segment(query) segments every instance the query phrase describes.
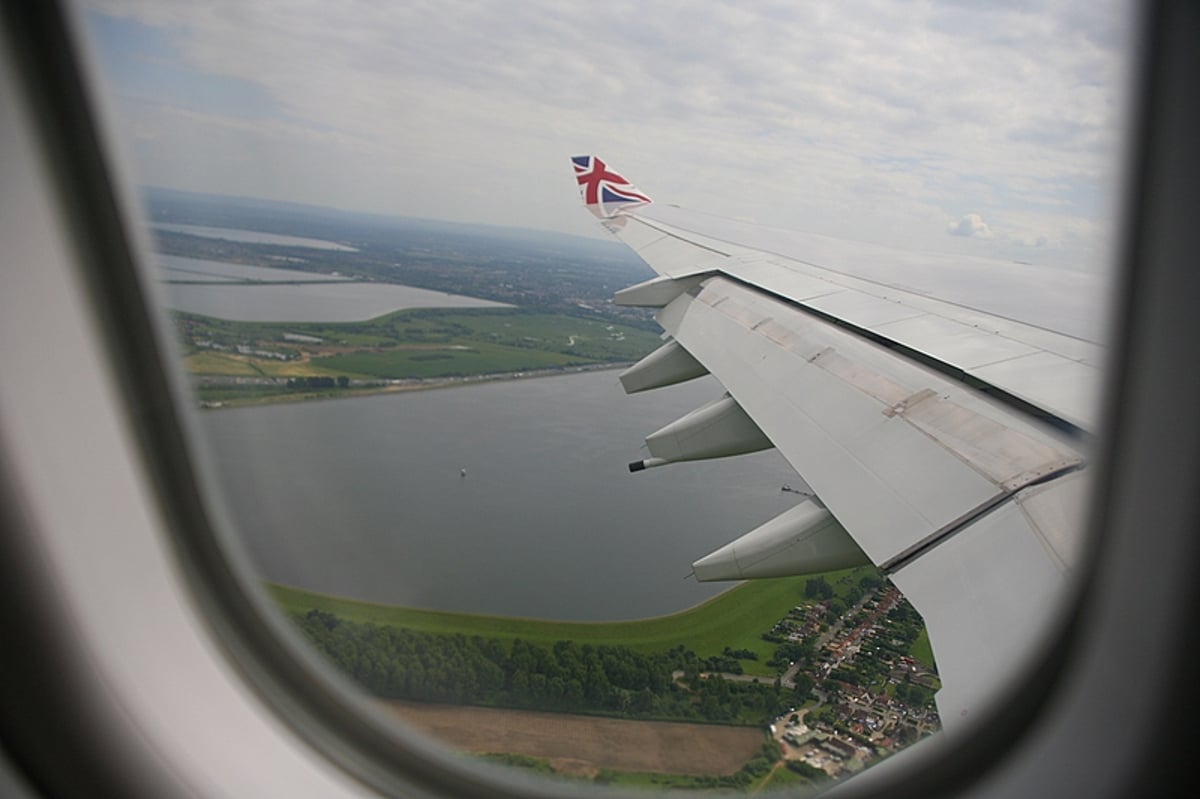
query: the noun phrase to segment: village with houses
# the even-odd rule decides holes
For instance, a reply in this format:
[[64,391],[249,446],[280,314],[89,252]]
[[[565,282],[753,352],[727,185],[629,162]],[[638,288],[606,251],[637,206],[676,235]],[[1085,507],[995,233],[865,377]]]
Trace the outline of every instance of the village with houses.
[[924,625],[917,614],[894,586],[884,581],[840,614],[837,600],[827,596],[796,607],[764,637],[796,645],[799,657],[780,678],[785,688],[810,683],[812,702],[775,718],[768,728],[787,767],[811,778],[844,778],[940,729],[940,721],[932,698],[940,685],[934,668],[909,654]]

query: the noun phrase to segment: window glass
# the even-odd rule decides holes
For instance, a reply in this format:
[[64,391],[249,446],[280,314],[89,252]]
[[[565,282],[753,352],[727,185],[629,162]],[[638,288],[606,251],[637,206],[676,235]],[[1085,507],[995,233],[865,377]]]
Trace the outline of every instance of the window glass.
[[[1080,345],[1067,366],[1096,367],[1102,341],[1130,42],[1128,8],[1121,3],[1005,4],[594,4],[566,10],[553,3],[264,4],[93,1],[78,11],[155,249],[149,268],[175,335],[202,449],[216,467],[206,494],[231,522],[264,585],[317,649],[396,717],[478,757],[550,775],[639,787],[777,788],[842,779],[940,728],[938,653],[917,610],[890,579],[914,553],[819,573],[739,583],[684,580],[695,560],[810,499],[812,488],[779,450],[627,473],[646,436],[724,392],[714,377],[625,397],[616,372],[662,344],[652,310],[613,304],[613,292],[656,274],[582,208],[570,157],[592,152],[664,205],[847,241],[869,279],[880,246],[914,267],[905,289],[922,296],[930,263],[957,270],[951,300],[958,307],[982,295],[1006,322],[1061,329]],[[1044,399],[998,358],[973,364],[1013,413],[1026,413]],[[926,361],[970,356],[949,333],[922,328],[903,341]],[[1049,284],[1086,286],[1049,318],[1039,291],[1011,276],[1036,273]],[[1077,443],[1086,398],[1051,421]],[[769,253],[807,256],[766,243]]]

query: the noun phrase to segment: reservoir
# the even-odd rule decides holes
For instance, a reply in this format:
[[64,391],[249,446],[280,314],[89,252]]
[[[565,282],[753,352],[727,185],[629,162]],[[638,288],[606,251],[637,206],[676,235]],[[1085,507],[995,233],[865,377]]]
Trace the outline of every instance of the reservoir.
[[625,464],[643,456],[644,436],[723,392],[711,377],[633,397],[622,393],[615,370],[358,398],[208,411],[197,420],[216,488],[251,561],[264,578],[320,592],[424,608],[566,620],[632,619],[671,613],[694,605],[731,586],[685,579],[691,562],[794,505],[799,498],[780,487],[800,481],[775,450],[718,461],[675,464],[630,475]]
[[347,252],[356,252],[357,248],[325,240],[268,233],[239,229],[186,224],[155,223],[154,227],[161,230],[217,239],[239,242],[265,244]]
[[171,283],[215,282],[220,283],[294,283],[298,281],[309,282],[345,282],[347,278],[327,275],[317,272],[305,272],[300,270],[257,266],[192,258],[155,253],[155,262],[159,270],[159,279]]
[[311,272],[251,266],[156,254],[157,277],[161,281],[163,302],[172,309],[238,321],[289,322],[342,322],[364,320],[406,308],[458,308],[507,307],[502,303],[397,284],[347,280]]

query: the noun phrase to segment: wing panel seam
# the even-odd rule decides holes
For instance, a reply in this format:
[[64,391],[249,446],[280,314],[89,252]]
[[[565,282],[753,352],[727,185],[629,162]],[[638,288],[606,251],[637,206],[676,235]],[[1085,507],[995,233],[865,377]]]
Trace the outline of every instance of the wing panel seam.
[[764,289],[735,275],[723,272],[722,277],[781,302],[879,345],[894,351],[920,364],[928,367],[966,386],[980,391],[1029,417],[1043,421],[1076,439],[1084,437],[1087,433],[1081,426],[1062,416],[1032,403],[966,370],[913,348],[896,340],[813,307],[804,303]]
[[1010,501],[1013,501],[1019,492],[1037,486],[1046,484],[1084,468],[1085,464],[1077,463],[1063,467],[989,499],[887,560],[879,564],[880,571],[890,575],[910,564]]

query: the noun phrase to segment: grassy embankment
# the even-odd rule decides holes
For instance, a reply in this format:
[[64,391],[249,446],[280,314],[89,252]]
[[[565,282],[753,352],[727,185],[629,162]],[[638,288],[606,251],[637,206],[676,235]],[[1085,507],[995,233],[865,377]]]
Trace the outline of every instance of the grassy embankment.
[[[516,638],[548,646],[564,639],[583,644],[625,646],[646,654],[661,653],[681,644],[703,657],[718,655],[727,647],[755,651],[760,659],[741,661],[747,674],[773,678],[776,672],[765,664],[772,657],[776,645],[760,638],[789,611],[804,601],[805,576],[746,582],[694,608],[671,615],[641,620],[614,622],[565,622],[455,613],[405,608],[316,594],[270,583],[267,588],[281,607],[289,613],[305,613],[313,609],[330,612],[346,620],[394,626],[433,633],[475,635],[509,641]],[[855,585],[863,571],[856,569],[827,573],[825,578],[838,593]]]
[[368,321],[345,323],[280,323],[238,322],[180,313],[176,322],[185,347],[185,368],[195,376],[205,378],[271,378],[278,384],[236,383],[232,379],[197,385],[197,397],[203,400],[233,401],[286,395],[331,396],[354,392],[353,387],[315,389],[309,386],[285,384],[288,379],[327,378],[366,381],[454,378],[624,362],[638,359],[660,343],[653,333],[600,319],[504,308],[500,309],[416,309],[394,312]]
[[933,666],[934,662],[932,647],[928,634],[927,628],[922,626],[920,634],[910,649],[910,655],[918,661],[928,666]]

